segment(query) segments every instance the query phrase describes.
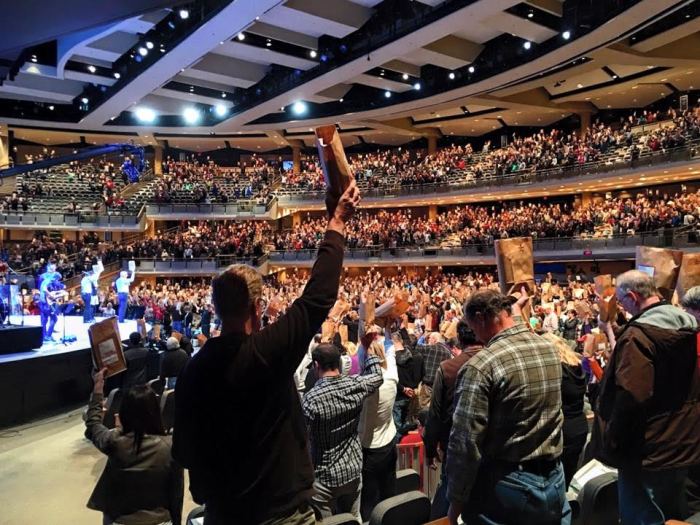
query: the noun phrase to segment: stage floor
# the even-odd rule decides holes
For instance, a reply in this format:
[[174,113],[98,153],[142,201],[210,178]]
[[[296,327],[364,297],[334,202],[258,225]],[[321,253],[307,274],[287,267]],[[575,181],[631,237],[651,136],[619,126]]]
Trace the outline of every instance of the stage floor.
[[[88,325],[84,324],[81,316],[59,317],[53,336],[54,340],[60,340],[63,336],[64,322],[65,318],[65,332],[67,336],[77,336],[76,342],[65,344],[59,342],[45,343],[41,348],[32,351],[6,354],[0,354],[0,364],[13,361],[60,354],[85,349],[90,347],[88,332]],[[137,323],[133,320],[128,320],[119,325],[121,339],[125,341],[132,332],[137,331]],[[40,326],[40,315],[24,316],[24,326]],[[12,315],[10,321],[14,325],[20,325],[21,317]],[[2,329],[0,329],[0,345],[2,345]],[[97,322],[105,318],[97,316]]]

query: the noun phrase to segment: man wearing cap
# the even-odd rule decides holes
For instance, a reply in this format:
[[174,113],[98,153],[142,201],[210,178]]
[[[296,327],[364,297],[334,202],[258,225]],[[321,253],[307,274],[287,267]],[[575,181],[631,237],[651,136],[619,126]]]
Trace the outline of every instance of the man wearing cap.
[[313,362],[319,377],[317,383],[305,394],[302,407],[310,437],[315,479],[314,486],[316,493],[312,498],[324,518],[334,514],[348,512],[354,515],[361,523],[360,506],[362,463],[362,451],[358,430],[364,400],[381,386],[383,380],[379,358],[373,354],[370,345],[362,374],[354,377],[341,374],[341,352],[334,344],[321,343],[312,351]]
[[464,319],[485,347],[465,363],[459,373],[455,395],[455,410],[448,448],[447,466],[449,511],[448,516],[452,525],[456,525],[461,513],[465,523],[537,524],[570,523],[570,508],[565,497],[565,477],[560,459],[563,445],[562,438],[561,365],[557,349],[545,339],[531,332],[520,316],[520,310],[529,299],[524,289],[518,302],[494,290],[486,290],[475,292],[464,306]]

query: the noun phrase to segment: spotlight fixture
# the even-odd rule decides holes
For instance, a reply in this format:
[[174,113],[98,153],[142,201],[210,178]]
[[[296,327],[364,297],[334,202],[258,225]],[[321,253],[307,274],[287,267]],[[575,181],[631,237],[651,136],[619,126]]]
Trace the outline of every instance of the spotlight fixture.
[[154,121],[156,116],[155,112],[152,108],[141,107],[136,109],[135,115],[138,120],[145,123],[150,123]]
[[402,75],[402,79],[404,80],[408,80],[409,79],[409,75],[405,73]]
[[221,96],[222,98],[226,98],[227,97],[227,93],[223,92],[222,92]]
[[114,72],[113,75],[115,79],[120,79],[121,75],[119,72]]
[[311,50],[309,53],[310,57],[312,58],[316,58],[317,56],[317,51],[315,50]]
[[571,36],[571,32],[567,30],[562,33],[562,38],[565,40],[569,40]]
[[454,80],[455,78],[455,74],[454,72],[450,72],[448,75],[448,76],[450,80]]
[[417,82],[413,84],[413,89],[417,91],[419,91],[421,89],[421,85],[420,82]]
[[148,50],[144,47],[139,47],[138,49],[138,53],[142,56],[146,56],[148,54]]
[[198,122],[201,116],[199,111],[193,107],[187,107],[183,112],[183,118],[187,124],[194,124]]
[[240,42],[241,41],[245,40],[246,37],[244,33],[243,32],[239,32],[241,33],[238,33],[237,38]]
[[94,74],[96,71],[96,67],[93,65],[89,65],[87,68],[87,69],[89,72]]
[[469,66],[468,71],[470,74],[475,72],[475,67],[473,66]]
[[387,91],[384,92],[384,94],[385,98],[389,98],[393,95],[392,94],[391,92],[387,90]]
[[525,41],[523,45],[524,49],[528,50],[531,49],[531,42],[529,41]]
[[292,106],[292,112],[296,115],[301,115],[307,112],[307,106],[305,102],[301,101],[296,101]]
[[81,101],[83,104],[87,104],[89,101],[89,99],[87,97],[83,97],[82,99],[81,97]]
[[150,50],[153,49],[154,45],[153,42],[149,41],[148,40],[145,44],[146,48]]
[[344,100],[345,99],[341,97],[339,100],[339,101],[341,104]]
[[180,8],[179,13],[180,18],[184,20],[189,18],[189,11],[186,9],[181,9]]
[[223,104],[217,104],[215,107],[215,114],[220,117],[222,117],[226,115],[228,110],[227,109]]

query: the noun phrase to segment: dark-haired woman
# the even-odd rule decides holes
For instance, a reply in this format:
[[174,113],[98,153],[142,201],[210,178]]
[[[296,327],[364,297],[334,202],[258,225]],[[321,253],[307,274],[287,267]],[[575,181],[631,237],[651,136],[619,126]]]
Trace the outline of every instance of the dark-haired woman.
[[87,434],[98,449],[108,456],[107,464],[86,506],[103,513],[103,524],[136,525],[154,525],[167,524],[180,525],[184,490],[183,470],[171,458],[171,437],[165,435],[157,396],[148,385],[133,386],[125,395],[120,407],[119,416],[122,428],[111,430],[102,424],[102,407],[105,369],[95,374],[93,391],[86,418]]

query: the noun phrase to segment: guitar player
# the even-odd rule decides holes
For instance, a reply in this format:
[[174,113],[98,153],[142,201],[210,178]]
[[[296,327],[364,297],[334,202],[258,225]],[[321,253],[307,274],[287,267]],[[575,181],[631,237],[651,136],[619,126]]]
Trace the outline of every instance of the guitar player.
[[58,318],[57,311],[57,303],[61,298],[65,298],[67,294],[64,286],[61,282],[62,278],[61,274],[56,271],[56,266],[54,262],[47,263],[47,271],[40,276],[39,301],[40,316],[44,342],[53,342],[52,335]]

